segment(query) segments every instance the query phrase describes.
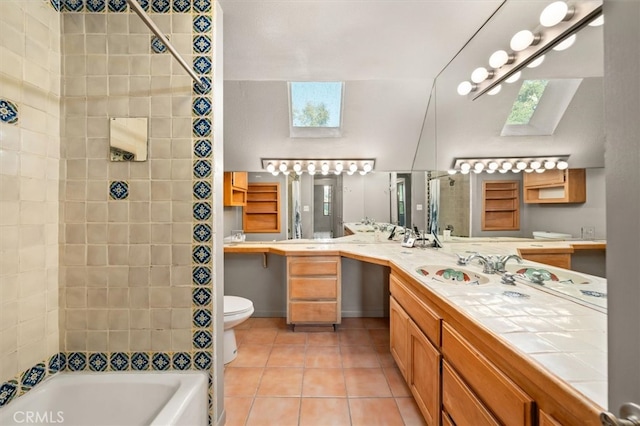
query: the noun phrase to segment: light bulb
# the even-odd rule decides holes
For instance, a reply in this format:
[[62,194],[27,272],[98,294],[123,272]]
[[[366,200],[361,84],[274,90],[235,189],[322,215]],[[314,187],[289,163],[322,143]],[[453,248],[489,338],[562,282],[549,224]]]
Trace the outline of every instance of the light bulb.
[[568,164],[566,161],[560,160],[562,161],[558,161],[558,162],[556,165],[557,169],[562,170],[564,170],[568,168]]
[[494,170],[498,169],[499,166],[497,162],[495,161],[490,161],[488,165],[488,169],[490,170]]
[[483,163],[481,162],[476,162],[474,165],[474,171],[480,172],[485,169],[483,168],[485,167]]
[[280,164],[279,169],[281,172],[285,172],[287,169],[287,164],[283,162],[283,163]]
[[542,64],[543,63],[545,59],[545,55],[542,55],[540,56],[531,62],[527,65],[527,68],[535,68]]
[[274,173],[273,172],[275,171],[275,167],[273,163],[271,162],[269,162],[266,168],[268,172]]
[[541,163],[539,161],[533,160],[535,161],[530,162],[530,168],[535,170],[540,168],[541,167]]
[[502,167],[503,170],[511,170],[513,166],[514,165],[510,162],[503,162],[501,167]]
[[604,24],[604,18],[603,14],[602,14],[588,24],[590,26],[595,27],[600,26]]
[[325,175],[328,172],[329,168],[329,167],[328,163],[324,162],[321,166],[321,170]]
[[478,67],[472,72],[471,77],[472,82],[476,83],[480,83],[487,79],[491,75],[489,71],[486,68],[482,67]]
[[558,51],[562,51],[567,49],[571,47],[574,43],[577,37],[575,33],[574,33],[554,47],[553,46],[553,50]]
[[366,162],[363,166],[363,170],[368,173],[369,172],[372,170],[372,167],[370,163]]
[[273,176],[278,176],[279,172],[280,171],[274,170],[272,173]]
[[528,173],[532,173],[534,170],[535,169],[527,168],[523,170],[525,171],[523,172]]
[[286,170],[288,171],[283,171],[283,175],[287,176],[288,175],[290,174],[290,171]]
[[480,170],[474,169],[473,172],[477,174],[482,173],[482,170]]
[[335,167],[335,171],[339,173],[342,172],[343,168],[343,166],[342,162],[338,162]]
[[295,174],[299,176],[302,175],[303,171],[302,173],[302,170],[294,172],[297,173]]
[[335,176],[336,175],[340,175],[341,173],[341,171],[335,170],[334,171]]
[[472,91],[474,90],[474,85],[468,81],[464,81],[458,85],[457,89],[457,93],[462,96],[466,96],[467,95]]
[[535,169],[535,172],[538,173],[543,173],[547,170],[543,168],[538,168],[540,169]]
[[364,176],[364,174],[365,176],[367,172],[363,170],[359,171],[359,174]]
[[468,174],[470,170],[468,169],[464,170],[463,168],[460,173],[464,175]]
[[552,27],[558,24],[567,18],[567,15],[572,16],[569,13],[569,8],[567,4],[563,1],[557,1],[552,3],[545,7],[540,16],[539,20],[541,25],[545,27]]
[[458,172],[454,169],[449,169],[448,172],[449,175],[454,175]]
[[545,160],[544,167],[546,169],[553,169],[556,165],[557,164],[553,161],[550,160],[546,161]]
[[350,170],[348,170],[347,172],[347,176],[348,175],[350,176],[354,174],[354,171]]
[[508,170],[502,169],[498,170],[499,172],[499,173],[503,174],[508,172]]
[[510,170],[514,173],[520,173],[521,171],[522,170],[515,168],[517,169],[514,169]]
[[293,167],[293,170],[297,173],[301,171],[302,167],[300,163],[296,162]]
[[498,94],[501,90],[502,85],[498,85],[496,86],[487,92],[487,94],[492,96]]
[[307,165],[307,169],[310,174],[314,173],[316,168],[314,163],[310,163]]
[[328,174],[328,170],[321,170],[321,174],[323,175],[327,175]]
[[489,64],[491,67],[496,69],[499,68],[513,60],[512,56],[509,55],[506,51],[502,50],[498,50],[491,55],[489,59]]
[[460,164],[460,167],[461,171],[469,171],[471,167],[470,163],[464,162]]
[[506,83],[513,83],[519,80],[521,76],[521,71],[518,71],[505,80]]
[[518,161],[516,164],[516,169],[519,170],[523,170],[527,168],[527,163],[523,161]]
[[510,41],[510,45],[511,49],[517,52],[521,51],[536,43],[539,37],[538,37],[528,30],[522,30],[515,34]]
[[357,166],[354,162],[350,163],[349,169],[351,172],[355,172],[357,170]]
[[493,169],[488,169],[487,168],[486,173],[492,174],[495,173],[495,170]]

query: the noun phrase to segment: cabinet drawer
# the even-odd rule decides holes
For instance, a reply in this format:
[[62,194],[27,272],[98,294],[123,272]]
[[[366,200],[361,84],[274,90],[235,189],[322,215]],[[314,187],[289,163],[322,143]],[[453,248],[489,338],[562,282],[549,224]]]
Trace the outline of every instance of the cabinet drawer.
[[472,425],[476,426],[491,425],[501,425],[483,405],[446,361],[444,361],[442,370],[443,390],[443,405],[446,411],[451,417],[454,423],[458,425]]
[[442,332],[442,351],[445,358],[456,370],[474,392],[502,423],[509,425],[519,425],[528,426],[532,424],[533,414],[533,400],[483,356],[457,332],[449,324],[443,323]]
[[561,426],[561,424],[548,414],[545,412],[541,410],[539,410],[538,414],[539,422],[539,426]]
[[301,257],[303,258],[289,258],[289,276],[306,276],[329,275],[337,275],[339,270],[340,257],[319,257],[307,258]]
[[441,318],[429,307],[415,296],[411,292],[399,278],[392,274],[390,277],[390,291],[393,296],[423,332],[436,347],[440,347],[441,335]]
[[292,299],[331,299],[335,300],[337,297],[337,278],[327,277],[316,277],[304,278],[297,277],[288,279],[290,287],[289,292],[289,297]]
[[296,302],[298,301],[289,303],[289,323],[325,323],[336,324],[340,322],[337,316],[338,314],[338,309],[337,302]]

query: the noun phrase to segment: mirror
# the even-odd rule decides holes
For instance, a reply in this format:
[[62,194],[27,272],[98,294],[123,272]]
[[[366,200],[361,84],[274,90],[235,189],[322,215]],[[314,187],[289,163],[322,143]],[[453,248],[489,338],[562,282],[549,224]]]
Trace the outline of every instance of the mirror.
[[110,118],[110,125],[109,141],[110,145],[110,160],[114,162],[129,161],[142,162],[147,160],[148,121],[148,118]]

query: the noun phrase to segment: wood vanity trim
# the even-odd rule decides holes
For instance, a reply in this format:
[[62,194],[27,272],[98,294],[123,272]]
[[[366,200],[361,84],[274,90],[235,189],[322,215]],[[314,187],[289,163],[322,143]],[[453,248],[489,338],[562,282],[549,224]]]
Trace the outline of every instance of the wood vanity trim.
[[606,243],[586,243],[580,244],[571,244],[571,247],[575,250],[573,251],[590,250],[606,250]]
[[[284,243],[277,248],[268,245],[264,247],[260,246],[247,247],[238,251],[239,246],[225,246],[224,251],[235,253],[260,253],[265,252],[287,256],[318,256],[335,255],[391,267],[392,273],[402,280],[404,286],[412,295],[430,308],[434,314],[450,325],[486,358],[536,402],[536,406],[563,425],[600,426],[599,414],[603,409],[572,387],[556,377],[534,361],[514,351],[509,344],[491,332],[475,320],[459,310],[446,299],[428,289],[409,273],[394,263],[380,258],[357,255],[337,249],[321,249],[307,250],[303,248],[289,247],[283,248]],[[573,251],[573,248],[557,248],[559,249]]]

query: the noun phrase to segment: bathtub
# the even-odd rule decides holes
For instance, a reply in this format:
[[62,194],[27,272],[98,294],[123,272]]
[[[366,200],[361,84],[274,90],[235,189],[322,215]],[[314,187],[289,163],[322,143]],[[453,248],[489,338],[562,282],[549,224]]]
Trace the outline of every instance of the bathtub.
[[208,424],[208,381],[206,372],[174,372],[132,373],[128,372],[98,373],[84,372],[80,373],[60,373],[39,385],[35,389],[16,399],[0,410],[0,425],[57,424],[63,426],[136,426],[148,425],[157,426],[204,426]]

